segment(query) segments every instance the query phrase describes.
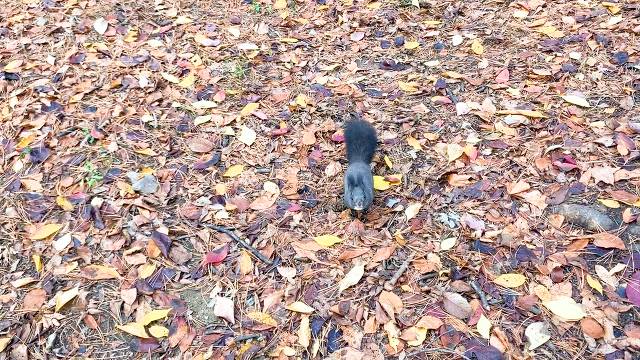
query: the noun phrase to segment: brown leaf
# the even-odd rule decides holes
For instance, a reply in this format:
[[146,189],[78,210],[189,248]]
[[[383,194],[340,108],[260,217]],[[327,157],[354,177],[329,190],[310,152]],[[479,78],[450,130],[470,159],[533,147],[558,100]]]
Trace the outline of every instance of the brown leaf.
[[461,295],[457,293],[449,292],[445,292],[443,295],[443,307],[446,312],[455,317],[459,319],[466,319],[470,317],[473,311],[471,306],[467,300]]
[[26,294],[23,301],[23,309],[29,311],[38,311],[42,306],[45,302],[47,298],[47,292],[43,289],[33,289]]
[[391,257],[396,248],[396,245],[393,245],[381,248],[377,250],[371,261],[374,262],[380,262],[386,260]]
[[349,260],[363,255],[370,251],[370,249],[366,248],[361,248],[357,249],[351,249],[344,251],[341,252],[339,257],[338,258],[339,261]]
[[586,317],[580,321],[580,325],[584,333],[589,336],[595,339],[603,338],[604,334],[604,329],[597,321],[590,317]]
[[613,248],[622,250],[626,249],[624,241],[617,236],[609,233],[604,232],[602,233],[592,235],[594,240],[593,243],[594,245],[605,248]]
[[187,143],[191,151],[198,153],[203,153],[210,152],[214,147],[215,146],[213,142],[208,139],[201,137],[194,137],[196,138],[189,139]]
[[618,168],[606,167],[594,167],[589,170],[591,170],[591,174],[596,184],[599,182],[603,182],[607,184],[613,185],[615,181],[614,175],[617,169]]
[[120,276],[117,270],[111,267],[104,266],[100,265],[89,265],[85,267],[80,271],[81,276],[87,279],[92,280],[104,280],[120,278]]

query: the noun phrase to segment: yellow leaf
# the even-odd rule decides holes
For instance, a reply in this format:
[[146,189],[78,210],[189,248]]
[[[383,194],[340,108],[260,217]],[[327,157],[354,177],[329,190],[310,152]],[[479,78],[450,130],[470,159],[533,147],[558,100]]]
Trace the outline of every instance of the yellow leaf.
[[295,103],[301,107],[306,107],[308,102],[307,99],[307,98],[304,94],[300,94],[296,97],[295,102]]
[[488,339],[490,338],[490,332],[492,325],[489,319],[484,316],[486,315],[482,314],[477,323],[476,327],[478,332],[483,338]]
[[57,196],[56,199],[56,204],[65,211],[72,211],[74,208],[73,204],[65,197],[63,196]]
[[566,102],[583,107],[590,107],[590,105],[588,101],[584,98],[577,95],[564,95],[562,96],[561,96]]
[[411,340],[407,340],[407,344],[410,346],[421,346],[426,338],[427,333],[429,329],[422,327],[415,326],[414,325],[413,330],[415,337],[415,339]]
[[33,240],[40,240],[45,239],[54,234],[58,232],[63,226],[64,225],[59,224],[51,223],[45,225],[41,227],[34,233],[29,236]]
[[6,336],[8,337],[4,337],[0,338],[0,353],[1,353],[6,349],[10,342],[11,342],[12,338],[11,336]]
[[361,279],[364,274],[364,270],[365,266],[364,264],[360,264],[354,266],[345,276],[339,283],[339,293],[340,293],[350,287],[357,284]]
[[258,103],[248,103],[248,104],[244,106],[240,113],[241,116],[247,116],[251,114],[254,111],[258,109],[259,105]]
[[193,86],[195,82],[196,78],[194,73],[192,72],[184,78],[178,83],[179,86],[185,88],[189,88]]
[[61,291],[56,294],[55,299],[55,312],[57,312],[65,305],[76,297],[79,293],[79,287],[75,287],[73,288],[65,291]]
[[308,348],[311,342],[311,338],[310,321],[308,315],[302,315],[299,328],[297,332],[298,338],[298,343],[304,347],[304,348]]
[[582,319],[586,315],[581,304],[577,303],[570,297],[565,296],[561,296],[552,300],[544,301],[543,305],[553,313],[558,316],[568,321],[577,321]]
[[287,0],[276,0],[273,6],[273,9],[278,10],[284,9],[287,8]]
[[153,263],[148,263],[141,265],[138,269],[138,277],[142,279],[146,279],[154,273],[156,269],[156,265]]
[[23,60],[17,59],[19,60],[15,60],[11,61],[5,65],[3,70],[7,72],[10,72],[18,68],[23,64]]
[[37,272],[41,272],[43,266],[41,256],[37,254],[33,254],[32,257],[32,259],[34,263],[35,268]]
[[149,336],[146,332],[143,324],[135,322],[134,322],[123,325],[116,325],[116,328],[134,336],[141,338],[149,338]]
[[420,45],[420,43],[416,41],[408,41],[410,42],[405,42],[404,47],[405,49],[409,49],[410,50],[418,48]]
[[603,288],[599,281],[591,276],[592,275],[587,274],[586,279],[590,287],[597,291],[601,294],[603,294]]
[[386,155],[384,157],[384,161],[388,168],[392,170],[393,164],[390,158]]
[[244,275],[250,274],[253,270],[253,262],[251,257],[247,251],[243,250],[240,253],[239,259],[238,260],[240,273]]
[[474,39],[471,45],[471,48],[473,52],[477,55],[482,55],[484,52],[484,48],[480,41],[476,38],[477,39]]
[[234,165],[228,168],[223,175],[225,177],[235,177],[239,175],[243,172],[244,168],[244,166],[240,164],[236,165]]
[[189,17],[182,15],[178,17],[174,22],[177,26],[178,25],[188,24],[194,22]]
[[280,38],[279,41],[285,43],[297,43],[299,40],[296,38]]
[[152,149],[150,148],[146,148],[144,149],[136,149],[133,151],[139,154],[149,156],[154,156],[158,154]]
[[153,325],[148,329],[150,334],[154,337],[156,338],[160,338],[167,337],[169,334],[169,329],[163,326],[157,325]]
[[143,325],[147,325],[154,321],[155,321],[166,318],[171,310],[170,308],[166,309],[158,309],[152,310],[144,315],[141,321],[142,326]]
[[504,287],[511,288],[515,288],[520,286],[524,284],[527,278],[523,275],[514,273],[509,273],[507,274],[503,274],[498,277],[494,279],[494,283]]
[[407,143],[417,151],[422,150],[422,147],[418,140],[412,137],[413,136],[408,136],[410,137],[407,137]]
[[177,84],[180,82],[179,78],[171,74],[165,72],[161,72],[161,76],[166,80],[172,83]]
[[278,324],[276,320],[268,314],[263,312],[253,311],[248,313],[247,312],[247,317],[253,320],[262,324],[267,325],[274,327],[278,326]]
[[97,265],[89,265],[81,269],[81,276],[88,279],[93,280],[97,280],[116,279],[120,278],[120,275],[116,269],[114,268],[102,265]]
[[460,157],[464,152],[464,148],[461,146],[457,144],[447,144],[447,153],[448,161],[450,162],[454,161]]
[[341,238],[337,236],[329,234],[325,235],[323,235],[314,237],[314,241],[320,245],[324,247],[329,247],[335,244],[342,242]]
[[127,34],[124,39],[125,42],[129,42],[130,43],[136,41],[138,37],[138,30],[134,28],[132,28],[128,30]]
[[598,201],[608,208],[612,208],[616,209],[621,207],[620,203],[618,201],[611,199],[598,199]]
[[300,301],[297,301],[285,307],[287,308],[285,309],[295,312],[306,314],[310,314],[314,312],[315,310],[314,308]]
[[381,7],[381,3],[376,1],[377,2],[372,2],[368,4],[367,3],[367,8],[372,10],[376,10],[380,8]]
[[391,185],[390,182],[386,181],[383,176],[373,176],[373,183],[374,189],[381,191],[383,191],[389,189]]
[[400,81],[398,81],[398,85],[401,90],[405,92],[417,92],[418,90],[417,85],[418,87],[418,84],[414,82],[409,82],[411,83]]

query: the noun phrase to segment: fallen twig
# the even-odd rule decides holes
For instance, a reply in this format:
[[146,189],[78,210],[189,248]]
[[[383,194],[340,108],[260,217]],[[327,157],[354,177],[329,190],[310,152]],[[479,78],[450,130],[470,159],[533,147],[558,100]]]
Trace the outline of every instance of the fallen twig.
[[486,294],[475,280],[472,280],[470,283],[471,288],[474,290],[479,297],[482,305],[485,310],[488,311],[490,310],[489,304],[486,297]]
[[385,281],[384,288],[388,291],[394,290],[393,289],[396,284],[398,280],[404,273],[407,270],[410,263],[413,259],[413,254],[412,254],[407,257],[407,258],[397,270],[394,274],[391,279],[386,282]]
[[227,235],[233,239],[237,244],[249,251],[253,255],[257,258],[264,263],[269,265],[273,265],[273,261],[265,256],[255,248],[243,240],[238,237],[233,231],[235,229],[232,229],[220,226],[206,224],[202,224],[205,226]]

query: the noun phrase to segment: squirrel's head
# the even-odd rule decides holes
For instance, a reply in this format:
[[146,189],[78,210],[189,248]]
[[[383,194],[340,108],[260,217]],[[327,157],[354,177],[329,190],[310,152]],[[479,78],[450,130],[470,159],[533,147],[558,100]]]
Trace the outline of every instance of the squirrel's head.
[[344,181],[344,200],[346,205],[350,208],[358,211],[367,209],[373,201],[373,182],[371,170],[368,164],[361,163],[363,164],[352,164],[347,170]]

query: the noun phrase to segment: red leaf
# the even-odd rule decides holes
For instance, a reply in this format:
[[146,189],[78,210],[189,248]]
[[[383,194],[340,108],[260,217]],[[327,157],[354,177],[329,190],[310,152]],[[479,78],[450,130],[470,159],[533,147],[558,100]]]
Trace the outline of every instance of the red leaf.
[[226,244],[214,250],[207,253],[202,261],[201,266],[207,266],[212,264],[215,265],[221,263],[225,259],[228,254],[228,245]]

